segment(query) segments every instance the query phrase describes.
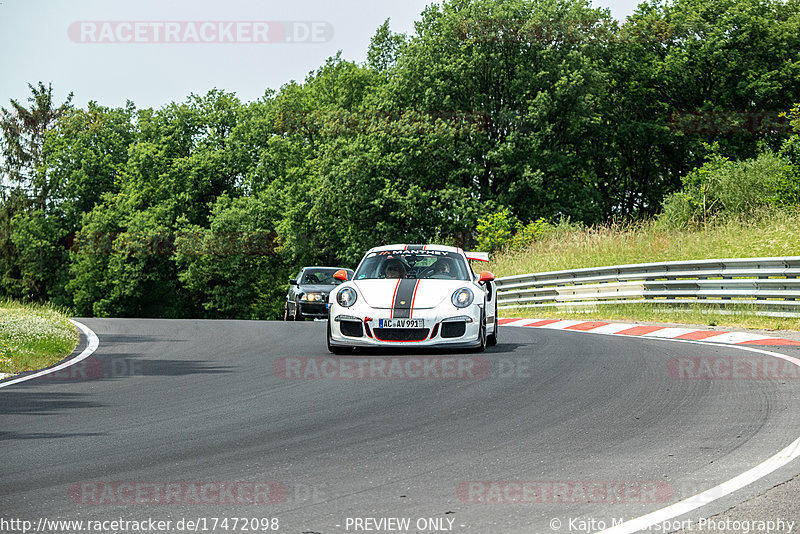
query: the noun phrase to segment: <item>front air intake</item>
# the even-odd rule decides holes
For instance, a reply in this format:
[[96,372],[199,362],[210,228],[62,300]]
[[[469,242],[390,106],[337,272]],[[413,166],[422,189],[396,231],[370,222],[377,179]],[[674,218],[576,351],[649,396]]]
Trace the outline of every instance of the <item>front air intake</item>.
[[340,320],[340,328],[341,332],[344,336],[353,337],[363,337],[363,332],[362,323],[358,321]]
[[443,322],[441,329],[441,338],[455,338],[460,337],[464,335],[466,331],[466,322]]

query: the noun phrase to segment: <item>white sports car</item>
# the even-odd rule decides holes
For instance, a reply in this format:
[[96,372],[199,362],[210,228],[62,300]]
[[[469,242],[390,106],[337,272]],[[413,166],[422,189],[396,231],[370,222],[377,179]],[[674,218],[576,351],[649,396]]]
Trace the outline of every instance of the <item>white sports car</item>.
[[343,353],[355,347],[374,347],[404,346],[468,348],[483,351],[486,346],[497,343],[497,308],[494,275],[487,270],[475,275],[468,260],[489,261],[486,253],[466,253],[460,248],[436,245],[399,245],[374,247],[364,255],[351,281],[343,269],[333,276],[345,282],[332,292],[329,302],[327,346],[332,353]]

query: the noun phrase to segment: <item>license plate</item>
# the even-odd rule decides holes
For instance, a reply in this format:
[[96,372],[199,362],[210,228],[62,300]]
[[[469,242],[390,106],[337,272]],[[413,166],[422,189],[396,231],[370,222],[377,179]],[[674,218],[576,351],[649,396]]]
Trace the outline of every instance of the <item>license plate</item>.
[[379,328],[424,328],[424,319],[379,319]]

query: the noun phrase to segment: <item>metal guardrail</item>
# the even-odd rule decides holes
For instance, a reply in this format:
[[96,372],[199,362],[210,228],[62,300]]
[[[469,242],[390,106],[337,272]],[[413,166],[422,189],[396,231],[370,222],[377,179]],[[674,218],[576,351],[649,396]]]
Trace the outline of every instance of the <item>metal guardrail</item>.
[[697,304],[730,307],[740,305],[755,306],[759,311],[782,312],[800,316],[800,256],[787,257],[697,260],[623,265],[526,274],[497,278],[499,309],[544,307],[575,308],[615,304],[645,303],[678,305]]

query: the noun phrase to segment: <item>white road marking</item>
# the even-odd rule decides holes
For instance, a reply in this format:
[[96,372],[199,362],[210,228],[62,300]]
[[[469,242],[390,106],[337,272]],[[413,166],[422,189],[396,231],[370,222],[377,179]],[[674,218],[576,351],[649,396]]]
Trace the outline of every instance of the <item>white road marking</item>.
[[[629,520],[595,534],[624,534],[637,532],[685,514],[732,493],[766,476],[800,456],[800,436],[795,441],[771,457],[745,472],[721,484],[683,500],[666,507],[642,516]],[[737,345],[718,344],[701,341],[667,339],[667,341],[735,348],[735,349],[763,354],[781,359],[800,367],[800,359],[774,352]]]
[[[648,529],[658,524],[678,517],[697,509],[732,493],[772,473],[800,456],[800,436],[797,439],[774,455],[741,474],[723,483],[673,504],[642,516],[632,519],[596,533],[597,534],[629,534]],[[677,332],[680,328],[666,328],[652,333],[633,337],[656,338],[671,342],[711,345],[726,348],[730,348],[762,354],[784,360],[800,367],[800,359],[775,352],[734,344],[757,339],[772,339],[767,337],[743,332],[724,333],[701,340],[684,340],[658,336],[657,333],[668,334],[663,330],[671,330],[673,334],[682,335]],[[616,336],[617,329],[601,327],[586,331],[572,330],[576,332]],[[710,342],[719,339],[721,343]],[[623,325],[629,327],[634,325]]]

